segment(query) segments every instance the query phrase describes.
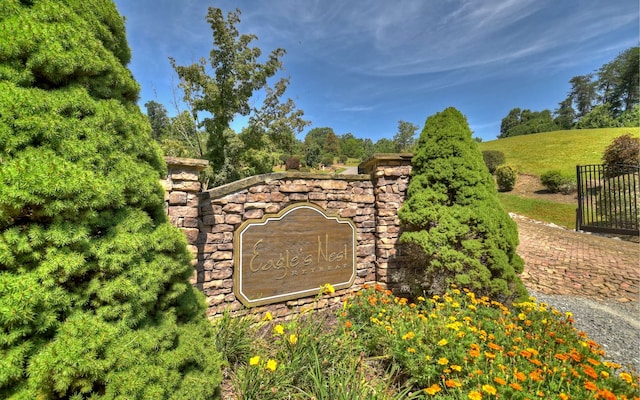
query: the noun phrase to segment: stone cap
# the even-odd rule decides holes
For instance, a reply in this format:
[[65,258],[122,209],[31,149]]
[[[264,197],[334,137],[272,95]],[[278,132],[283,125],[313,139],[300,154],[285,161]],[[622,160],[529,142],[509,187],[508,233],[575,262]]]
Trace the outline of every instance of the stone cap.
[[170,167],[174,167],[178,166],[191,168],[200,171],[206,168],[209,164],[208,160],[188,158],[175,157],[171,157],[165,156],[164,159],[166,164]]
[[358,165],[358,174],[370,174],[374,173],[377,166],[381,164],[383,165],[387,165],[391,164],[396,165],[410,165],[413,157],[413,153],[376,153],[369,158]]
[[328,179],[351,181],[367,181],[371,179],[370,175],[356,174],[358,175],[348,174],[327,174],[313,173],[294,171],[284,171],[252,176],[233,182],[206,190],[205,197],[214,198],[220,198],[226,195],[240,191],[256,185],[267,183],[275,180],[288,179],[307,179],[330,180]]

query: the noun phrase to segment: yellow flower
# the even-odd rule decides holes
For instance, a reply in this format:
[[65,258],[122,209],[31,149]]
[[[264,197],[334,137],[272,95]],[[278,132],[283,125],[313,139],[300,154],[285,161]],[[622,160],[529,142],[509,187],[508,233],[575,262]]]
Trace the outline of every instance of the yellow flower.
[[430,388],[425,388],[424,390],[427,394],[431,395],[435,395],[437,393],[441,391],[441,389],[439,385],[438,384],[434,384],[429,387]]
[[632,384],[633,380],[633,378],[630,374],[625,372],[621,372],[619,376],[622,379],[629,384]]
[[268,311],[267,311],[264,316],[262,320],[265,321],[271,321],[273,318],[272,314]]
[[437,344],[440,346],[444,346],[448,344],[448,341],[445,339],[441,339]]
[[415,353],[416,350],[412,347],[410,347],[406,350],[410,353]]
[[453,364],[449,367],[453,370],[457,372],[461,372],[462,368],[462,367],[458,365]]
[[255,366],[259,364],[260,358],[260,356],[255,356],[250,358],[250,364],[251,366]]
[[439,358],[437,362],[440,365],[446,365],[450,362],[449,361],[447,358],[443,357],[441,358]]
[[468,398],[471,400],[480,400],[482,399],[482,395],[480,392],[476,391],[472,391],[468,394]]
[[335,293],[335,288],[329,283],[325,283],[321,288],[322,292],[325,294],[331,294]]
[[482,386],[482,390],[487,393],[491,395],[495,395],[497,393],[497,389],[494,386],[487,384],[483,385]]
[[298,340],[298,336],[294,333],[292,333],[289,337],[289,343],[293,345],[295,345],[296,344]]
[[406,340],[413,339],[415,335],[414,332],[409,332],[407,333],[401,337],[403,338],[401,339]]
[[277,361],[273,360],[274,359],[269,359],[267,363],[266,368],[267,369],[271,371],[275,371],[277,367]]
[[281,325],[279,324],[274,327],[274,331],[276,334],[283,335],[284,333],[284,327]]

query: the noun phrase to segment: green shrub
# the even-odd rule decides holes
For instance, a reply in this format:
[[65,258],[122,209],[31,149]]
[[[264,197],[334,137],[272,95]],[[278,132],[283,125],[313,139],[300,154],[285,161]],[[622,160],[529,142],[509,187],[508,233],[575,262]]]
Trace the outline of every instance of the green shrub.
[[503,165],[498,167],[495,171],[496,181],[498,186],[498,190],[502,192],[507,192],[513,190],[517,181],[518,171],[516,167],[509,165]]
[[544,173],[540,178],[541,182],[549,192],[554,193],[562,192],[566,194],[570,193],[575,190],[576,185],[573,178],[562,175],[558,170],[552,170]]
[[516,252],[518,241],[517,226],[500,206],[493,178],[484,165],[481,154],[472,138],[466,118],[454,108],[449,108],[428,118],[420,136],[414,155],[412,175],[405,202],[398,212],[403,231],[400,240],[408,257],[407,278],[414,295],[422,293],[441,293],[453,282],[483,294],[489,294],[498,299],[508,300],[525,295],[526,291],[517,275],[523,271],[523,262]]
[[497,167],[505,163],[505,156],[503,152],[496,150],[486,150],[482,152],[483,159],[485,164],[489,170],[489,172],[493,174]]
[[204,296],[188,283],[193,270],[184,235],[167,222],[159,179],[167,172],[160,151],[151,137],[150,124],[137,105],[139,87],[126,67],[130,57],[122,18],[111,0],[23,1],[5,0],[0,7],[0,224],[0,398],[32,399],[69,398],[215,398],[221,379],[221,359],[215,348],[212,324],[206,319]]
[[640,165],[640,138],[633,137],[629,134],[625,134],[614,139],[608,147],[605,150],[602,157],[603,162],[607,167],[607,176],[616,176],[625,173],[626,169],[619,167],[623,165],[630,166],[636,166]]
[[322,164],[325,166],[329,166],[333,165],[334,161],[334,159],[333,155],[329,154],[326,154],[322,156],[321,160],[321,164]]

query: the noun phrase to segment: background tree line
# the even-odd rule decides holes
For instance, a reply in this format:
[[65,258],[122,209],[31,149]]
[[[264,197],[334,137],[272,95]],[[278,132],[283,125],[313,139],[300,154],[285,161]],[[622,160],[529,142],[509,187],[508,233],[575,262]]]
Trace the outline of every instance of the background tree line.
[[636,126],[640,126],[640,83],[639,64],[640,54],[638,46],[627,49],[618,55],[615,59],[599,68],[596,72],[574,77],[569,81],[571,89],[567,96],[553,113],[549,110],[533,111],[527,109],[513,108],[502,121],[499,138],[559,130]]

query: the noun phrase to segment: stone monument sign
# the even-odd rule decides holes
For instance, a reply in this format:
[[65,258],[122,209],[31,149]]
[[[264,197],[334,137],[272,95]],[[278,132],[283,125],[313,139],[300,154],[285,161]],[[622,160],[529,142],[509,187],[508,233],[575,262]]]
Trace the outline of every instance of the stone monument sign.
[[356,228],[351,220],[326,214],[322,209],[312,203],[296,203],[284,209],[276,215],[266,215],[260,219],[246,220],[235,233],[234,246],[234,291],[237,298],[247,307],[274,303],[313,295],[319,293],[323,285],[330,284],[336,289],[348,288],[352,285],[356,276]]

